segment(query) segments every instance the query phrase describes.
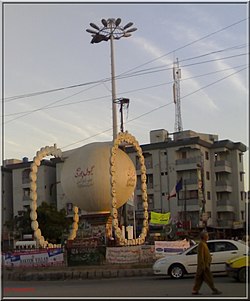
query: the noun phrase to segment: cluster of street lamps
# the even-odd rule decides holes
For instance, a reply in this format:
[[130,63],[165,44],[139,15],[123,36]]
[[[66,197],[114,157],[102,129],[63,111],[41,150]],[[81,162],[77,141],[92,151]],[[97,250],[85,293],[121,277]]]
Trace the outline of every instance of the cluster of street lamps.
[[92,38],[91,42],[92,44],[110,40],[111,58],[111,68],[112,90],[112,103],[113,125],[113,140],[115,140],[117,136],[117,122],[116,103],[117,97],[116,99],[115,77],[114,54],[113,40],[118,40],[123,37],[130,37],[132,32],[136,31],[138,29],[130,27],[134,24],[131,22],[127,23],[125,26],[121,26],[121,18],[110,18],[101,20],[102,26],[100,27],[93,23],[90,23],[90,26],[94,29],[86,29],[87,32],[91,34]]

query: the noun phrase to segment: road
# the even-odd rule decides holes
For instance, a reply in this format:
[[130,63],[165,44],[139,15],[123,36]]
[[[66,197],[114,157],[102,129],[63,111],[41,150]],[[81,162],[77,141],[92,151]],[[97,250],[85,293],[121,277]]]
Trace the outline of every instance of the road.
[[[79,297],[85,298],[94,297],[100,299],[104,298],[109,299],[120,297],[128,297],[133,298],[142,297],[152,299],[152,297],[168,299],[172,299],[173,297],[183,299],[194,299],[196,296],[191,295],[192,285],[193,287],[194,277],[186,277],[180,280],[175,280],[167,277],[151,276],[145,277],[131,277],[103,279],[97,279],[54,281],[4,281],[2,284],[2,290],[3,298],[8,297],[20,297],[24,298],[40,297],[43,299],[50,299],[50,297],[72,297],[70,298]],[[234,299],[248,299],[249,293],[246,291],[249,289],[247,283],[239,283],[232,279],[226,276],[214,276],[216,287],[224,293],[219,296],[212,295],[210,290],[204,282],[200,291],[203,295],[197,296],[200,299],[204,297],[208,299],[226,298],[230,297]]]

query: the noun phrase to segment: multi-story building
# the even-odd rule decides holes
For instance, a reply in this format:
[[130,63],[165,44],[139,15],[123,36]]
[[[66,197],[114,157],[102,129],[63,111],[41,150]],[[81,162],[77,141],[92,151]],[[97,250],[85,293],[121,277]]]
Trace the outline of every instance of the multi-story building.
[[[217,135],[197,133],[189,130],[175,133],[171,136],[165,129],[150,131],[150,143],[141,145],[147,171],[147,178],[148,210],[161,213],[170,212],[172,221],[181,221],[193,228],[204,224],[210,227],[225,229],[245,227],[246,219],[246,193],[244,187],[244,175],[243,156],[247,149],[245,145],[239,142],[235,143],[229,140],[219,140]],[[8,220],[19,214],[29,206],[30,195],[29,177],[31,161],[26,158],[22,160],[6,160],[1,172],[4,177],[2,195],[3,224]],[[42,160],[38,170],[37,179],[37,203],[38,207],[43,201],[56,204],[58,210],[64,208],[72,215],[72,203],[64,194],[60,181],[60,176],[64,160],[58,159]],[[131,147],[127,147],[126,151],[136,166],[137,174],[137,184],[135,194],[135,206],[133,211],[127,204],[126,213],[127,223],[133,225],[134,219],[138,228],[142,225],[143,214],[140,172],[140,164],[135,150]],[[182,188],[176,197],[167,198],[179,179],[182,179]],[[62,153],[65,159],[73,150]]]
[[[29,161],[27,157],[24,157],[23,160],[13,159],[5,160],[5,165],[2,169],[2,209],[2,239],[3,241],[13,237],[13,233],[9,233],[8,229],[5,226],[6,222],[13,220],[15,216],[20,216],[30,207],[30,181],[29,176],[30,172],[30,168],[32,161]],[[39,206],[43,202],[56,205],[56,164],[51,160],[42,160],[38,170],[37,177],[37,205]]]
[[[150,143],[145,145],[141,145],[145,160],[145,164],[147,169],[147,183],[149,211],[170,212],[173,221],[185,221],[192,227],[196,227],[204,224],[211,227],[222,228],[231,228],[242,227],[246,220],[246,193],[244,189],[244,177],[243,156],[245,151],[247,150],[245,145],[239,142],[235,143],[229,140],[218,140],[218,135],[203,134],[190,131],[191,130],[174,133],[172,139],[167,131],[163,130],[150,131]],[[140,168],[136,152],[130,149],[129,155],[136,166],[137,173],[136,208],[135,206],[136,220],[139,224],[143,216],[142,203],[140,187]],[[173,188],[181,178],[184,184],[176,197],[168,199],[168,196]],[[132,209],[128,210],[129,223],[132,223]]]

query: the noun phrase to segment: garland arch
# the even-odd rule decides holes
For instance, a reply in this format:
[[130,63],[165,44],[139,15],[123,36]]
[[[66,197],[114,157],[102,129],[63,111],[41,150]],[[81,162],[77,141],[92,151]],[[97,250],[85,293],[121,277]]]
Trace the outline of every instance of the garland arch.
[[[61,158],[62,154],[61,150],[56,147],[55,143],[54,146],[49,146],[43,147],[38,151],[37,151],[36,155],[33,159],[33,163],[32,163],[30,168],[31,170],[29,175],[30,181],[30,208],[31,210],[30,215],[31,223],[31,227],[34,232],[34,236],[38,243],[38,245],[44,248],[48,247],[52,247],[54,246],[43,238],[37,219],[37,181],[37,176],[38,168],[40,165],[43,158],[50,155]],[[74,222],[73,222],[71,231],[69,235],[68,239],[75,239],[78,228],[79,217],[78,212],[78,207],[74,206],[73,209],[74,214],[73,218]]]
[[[118,133],[117,137],[114,142],[113,146],[111,149],[110,165],[111,185],[112,209],[111,207],[112,225],[114,227],[115,235],[118,241],[118,244],[122,246],[127,246],[140,245],[144,243],[147,235],[149,226],[148,219],[149,218],[148,211],[147,189],[146,180],[146,170],[144,158],[142,152],[142,150],[134,136],[133,136],[127,132],[122,132]],[[142,231],[138,238],[132,239],[126,239],[123,235],[121,230],[118,224],[118,212],[116,206],[117,203],[116,198],[116,190],[115,185],[116,181],[115,178],[116,174],[115,173],[116,155],[118,147],[124,142],[130,144],[132,144],[136,151],[138,155],[141,166],[141,184],[143,207],[144,211],[143,213],[144,217]]]

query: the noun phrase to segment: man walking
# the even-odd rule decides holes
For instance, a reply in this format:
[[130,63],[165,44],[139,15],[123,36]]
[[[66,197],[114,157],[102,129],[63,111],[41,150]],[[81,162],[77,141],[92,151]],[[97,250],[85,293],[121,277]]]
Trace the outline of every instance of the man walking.
[[200,235],[200,241],[198,246],[197,263],[197,269],[195,279],[195,281],[192,292],[193,295],[200,295],[199,291],[201,287],[203,282],[206,282],[207,284],[215,295],[218,295],[222,293],[216,288],[215,288],[212,274],[210,270],[210,266],[212,259],[210,252],[207,245],[207,241],[209,237],[208,232],[206,231],[202,231]]

